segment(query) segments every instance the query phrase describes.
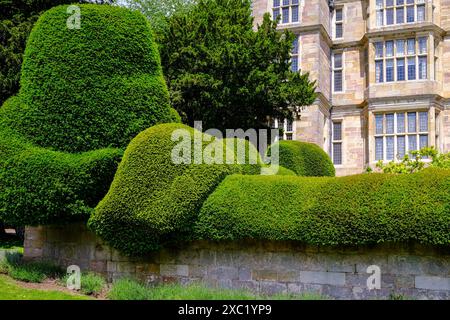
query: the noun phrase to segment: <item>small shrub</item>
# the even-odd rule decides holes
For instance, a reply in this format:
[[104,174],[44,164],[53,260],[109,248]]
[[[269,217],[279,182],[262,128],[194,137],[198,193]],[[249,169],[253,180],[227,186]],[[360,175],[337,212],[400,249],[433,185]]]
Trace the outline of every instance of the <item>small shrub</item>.
[[[81,284],[80,292],[86,295],[92,295],[96,296],[100,294],[106,286],[107,284],[105,280],[101,275],[91,272],[82,273],[80,278]],[[58,280],[59,285],[65,287],[67,286],[67,281],[70,275],[66,274]]]
[[246,290],[211,288],[201,284],[193,284],[185,286],[178,284],[169,284],[165,285],[160,285],[148,289],[149,296],[149,300],[245,300],[260,299],[262,298]]
[[[315,144],[297,141],[288,141],[284,140],[279,142],[278,141],[279,151],[279,164],[284,167],[294,172],[299,176],[335,176],[335,171],[334,166],[329,157],[320,147]],[[271,149],[269,149],[267,154],[271,154]]]
[[7,262],[3,260],[0,260],[0,274],[8,274],[9,270],[9,266]]
[[81,291],[83,294],[90,295],[96,295],[100,294],[104,287],[105,287],[106,283],[105,279],[101,276],[94,273],[90,273],[82,274],[81,277]]
[[10,268],[8,272],[8,275],[12,278],[16,280],[21,281],[35,283],[39,283],[46,279],[46,275],[39,270],[31,267],[17,266],[13,266],[15,267]]
[[[433,147],[425,147],[420,150],[412,151],[410,157],[407,153],[400,162],[392,161],[386,164],[380,160],[376,166],[380,169],[385,173],[395,173],[399,174],[404,173],[412,173],[420,171],[428,167],[435,167],[439,168],[450,169],[450,153],[440,153]],[[430,160],[429,162],[425,162],[424,160]]]
[[0,259],[0,273],[4,274],[8,274],[12,267],[20,263],[22,259],[23,255],[21,252],[6,252],[4,258]]

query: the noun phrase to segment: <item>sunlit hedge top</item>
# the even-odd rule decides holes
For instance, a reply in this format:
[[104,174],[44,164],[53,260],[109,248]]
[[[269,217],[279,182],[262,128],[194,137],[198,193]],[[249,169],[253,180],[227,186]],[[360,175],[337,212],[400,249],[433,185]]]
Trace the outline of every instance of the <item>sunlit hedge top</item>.
[[265,240],[291,240],[314,245],[363,245],[383,243],[411,243],[416,242],[429,245],[450,246],[450,170],[430,168],[419,173],[399,175],[374,173],[339,177],[254,176],[233,175],[226,178],[204,203],[200,212],[196,228],[199,237],[205,239],[222,240],[260,239]]
[[62,151],[77,152],[109,147],[124,148],[137,133],[159,122],[170,122],[175,115],[170,111],[168,91],[162,75],[159,56],[148,21],[140,13],[116,6],[80,5],[80,29],[68,29],[67,19],[73,15],[72,11],[67,12],[68,5],[53,7],[43,14],[34,27],[27,43],[22,70],[20,94],[20,103],[10,104],[8,108],[2,110],[3,123],[13,128],[39,145]]
[[[222,164],[195,164],[194,128],[179,124],[161,124],[145,130],[132,140],[127,148],[108,193],[96,208],[89,221],[89,226],[93,230],[112,246],[129,254],[142,254],[158,248],[167,241],[188,239],[193,236],[192,228],[202,204],[226,176],[235,173],[260,174],[261,161],[258,156],[256,164],[237,164],[237,157],[227,165],[226,161]],[[191,160],[189,164],[176,164],[173,160],[173,153],[179,143],[172,138],[175,131],[182,132],[190,139],[187,144],[189,148],[184,155]],[[198,132],[204,153],[207,154],[212,136]],[[236,150],[225,149],[222,157],[234,156]],[[259,155],[255,148],[246,141],[242,141],[246,145],[245,149],[252,150],[253,154]],[[214,140],[220,148],[226,146],[222,142],[232,140]],[[248,159],[248,150],[245,157]]]
[[[294,172],[300,176],[335,176],[335,168],[330,158],[324,150],[318,146],[316,144],[291,140],[293,141],[279,141],[279,164],[284,167]],[[270,148],[268,152],[270,153]]]

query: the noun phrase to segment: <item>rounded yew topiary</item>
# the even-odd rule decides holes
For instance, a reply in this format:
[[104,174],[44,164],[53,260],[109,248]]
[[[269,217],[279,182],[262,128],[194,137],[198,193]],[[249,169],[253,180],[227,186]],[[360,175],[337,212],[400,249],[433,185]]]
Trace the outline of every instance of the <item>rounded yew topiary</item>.
[[116,6],[83,4],[78,6],[80,10],[80,29],[69,29],[66,22],[73,12],[67,12],[68,5],[57,6],[47,11],[39,18],[28,39],[23,61],[19,95],[20,102],[4,106],[1,111],[2,124],[10,127],[40,146],[61,151],[79,152],[108,147],[124,148],[133,137],[141,131],[157,123],[170,122],[174,119],[174,114],[170,109],[168,92],[162,73],[158,51],[147,19],[139,12]]
[[[315,144],[292,140],[288,141],[284,140],[279,142],[278,141],[279,151],[279,164],[284,167],[294,172],[299,176],[335,176],[335,168],[330,158],[320,147]],[[270,148],[268,152],[270,155]]]
[[80,29],[68,29],[67,20],[74,12],[67,12],[68,5],[51,8],[40,17],[29,37],[22,67],[21,87],[18,96],[8,99],[0,109],[0,219],[12,225],[32,225],[56,223],[87,219],[108,190],[124,149],[132,138],[146,128],[161,122],[179,121],[178,115],[169,105],[169,95],[162,75],[159,57],[148,22],[140,13],[119,7],[102,5],[80,5]]
[[[226,176],[235,173],[258,174],[262,165],[257,150],[246,141],[241,140],[246,146],[246,164],[238,164],[236,157],[230,162],[208,164],[203,162],[196,164],[194,140],[194,131],[203,141],[199,145],[204,154],[209,154],[211,143],[216,143],[223,150],[228,140],[220,140],[199,132],[190,127],[180,124],[161,124],[145,130],[132,140],[127,148],[108,193],[96,208],[89,221],[89,226],[112,246],[131,255],[143,254],[158,248],[163,244],[175,240],[189,239],[192,235],[192,228],[197,218],[198,212],[208,196]],[[186,138],[188,148],[184,153],[186,161],[179,163],[174,162],[173,157],[181,140],[175,138],[178,131]],[[217,159],[229,159],[236,154],[237,144],[233,150],[226,150]],[[257,160],[256,164],[248,164],[249,152],[253,152]]]

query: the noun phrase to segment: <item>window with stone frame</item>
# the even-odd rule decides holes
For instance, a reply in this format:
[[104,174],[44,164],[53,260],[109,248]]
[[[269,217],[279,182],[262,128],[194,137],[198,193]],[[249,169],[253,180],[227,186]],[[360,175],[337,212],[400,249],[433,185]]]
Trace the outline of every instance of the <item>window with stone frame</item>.
[[341,165],[342,163],[342,122],[340,121],[333,121],[332,124],[332,156],[333,164],[337,165]]
[[426,13],[425,0],[376,0],[376,25],[380,27],[385,26],[408,23],[421,22],[426,21]]
[[428,36],[420,36],[416,38],[400,39],[381,41],[374,43],[375,55],[375,79],[376,83],[399,81],[423,80],[428,79]]
[[296,34],[293,43],[293,45],[291,53],[291,70],[294,72],[298,72],[300,68],[300,63],[299,59],[300,57],[299,52],[300,54],[299,40],[299,36],[297,35]]
[[374,142],[375,152],[375,160],[389,161],[396,160],[400,160],[407,154],[411,154],[411,152],[428,146],[429,136],[428,111],[401,111],[397,112],[376,113],[374,116],[375,126]]
[[343,9],[342,7],[340,8],[336,8],[334,12],[334,37],[337,39],[343,38]]
[[272,119],[270,123],[270,127],[274,129],[280,129],[279,138],[279,140],[293,140],[294,130],[294,128],[293,121],[288,119],[278,120],[280,119]]
[[342,92],[343,90],[343,74],[344,70],[343,63],[343,52],[338,52],[333,54],[332,64],[333,74],[333,91],[336,92]]
[[274,21],[280,16],[279,24],[297,23],[300,22],[300,0],[272,0],[272,17]]

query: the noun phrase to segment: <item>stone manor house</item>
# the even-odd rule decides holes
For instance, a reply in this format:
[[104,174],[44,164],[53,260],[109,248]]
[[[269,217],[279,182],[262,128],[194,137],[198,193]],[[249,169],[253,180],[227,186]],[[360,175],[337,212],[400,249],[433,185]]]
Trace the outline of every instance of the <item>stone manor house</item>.
[[335,164],[337,175],[360,173],[368,166],[374,168],[377,160],[390,161],[401,157],[410,151],[426,146],[434,146],[442,152],[450,152],[450,0],[253,0],[252,6],[255,24],[261,23],[264,13],[268,12],[275,16],[281,16],[279,29],[288,29],[296,34],[292,56],[292,68],[301,72],[309,72],[311,79],[317,81],[318,97],[313,105],[295,114],[293,123],[286,121],[275,121],[275,126],[284,127],[283,138],[314,142],[328,152]]

